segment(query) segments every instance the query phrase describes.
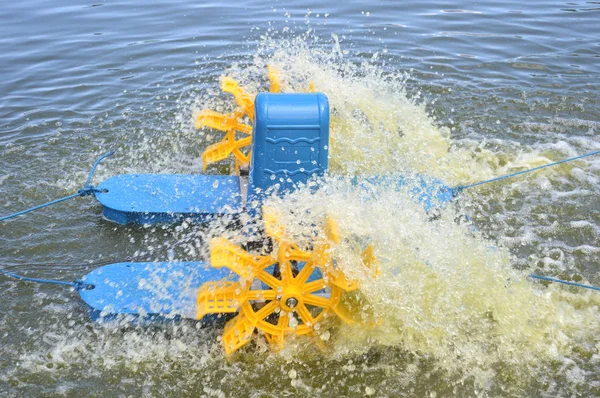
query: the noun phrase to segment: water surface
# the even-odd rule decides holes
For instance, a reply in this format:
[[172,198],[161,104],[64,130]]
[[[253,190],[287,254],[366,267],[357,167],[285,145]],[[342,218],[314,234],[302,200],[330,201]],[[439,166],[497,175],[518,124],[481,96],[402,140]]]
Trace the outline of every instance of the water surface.
[[[469,182],[600,149],[598,134],[600,87],[600,3],[591,1],[485,2],[380,2],[376,4],[324,4],[320,2],[146,2],[112,1],[89,3],[62,0],[54,2],[24,1],[0,5],[0,215],[72,193],[82,186],[95,158],[113,148],[118,153],[99,168],[95,182],[125,172],[199,173],[201,150],[218,136],[194,130],[192,115],[203,107],[230,108],[231,100],[219,91],[219,77],[226,73],[236,76],[252,93],[267,89],[264,66],[270,62],[282,69],[288,89],[301,89],[308,79],[329,96],[337,117],[332,153],[332,173],[342,176],[386,170],[426,171],[453,184]],[[363,287],[374,308],[389,320],[379,332],[343,328],[332,339],[332,353],[317,353],[302,342],[280,355],[249,348],[237,361],[226,362],[216,340],[220,329],[197,330],[194,323],[164,329],[104,328],[90,322],[77,294],[60,287],[30,285],[0,277],[0,391],[7,396],[105,396],[138,395],[275,396],[288,395],[463,396],[599,395],[598,294],[525,282],[528,271],[600,285],[598,270],[600,255],[600,161],[597,157],[466,194],[456,213],[469,213],[478,232],[471,236],[455,223],[437,224],[409,217],[415,210],[393,195],[360,211],[346,187],[332,184],[331,202],[312,210],[335,213],[346,232],[373,235],[388,273],[385,281]],[[74,280],[92,268],[81,264],[142,254],[158,260],[206,258],[206,231],[199,227],[120,227],[104,221],[94,200],[78,199],[0,225],[0,257],[2,265],[32,275]],[[298,196],[278,205],[287,210],[311,200]],[[415,247],[435,266],[427,269]],[[213,173],[228,171],[224,166],[208,170]],[[425,273],[435,282],[423,284]]]

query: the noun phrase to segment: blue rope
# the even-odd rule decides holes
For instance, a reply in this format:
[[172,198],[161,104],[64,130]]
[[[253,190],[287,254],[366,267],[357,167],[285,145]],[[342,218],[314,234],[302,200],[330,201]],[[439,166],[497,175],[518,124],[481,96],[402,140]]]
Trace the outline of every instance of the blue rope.
[[90,290],[95,288],[95,286],[91,284],[86,283],[81,280],[77,280],[72,282],[51,279],[33,278],[24,276],[0,269],[0,274],[3,274],[9,277],[23,281],[44,284],[49,284],[69,286],[76,290]]
[[4,216],[0,218],[0,222],[17,217],[24,214],[46,207],[68,200],[78,197],[88,196],[96,192],[101,192],[101,190],[91,185],[90,184],[93,175],[97,167],[101,160],[114,154],[114,151],[110,151],[97,159],[92,168],[90,172],[84,188],[79,189],[77,193],[57,199],[51,201],[28,209]]
[[550,282],[562,283],[563,284],[575,286],[588,289],[600,291],[600,287],[582,284],[574,282],[567,281],[555,278],[537,275],[531,274],[527,276],[529,277]]
[[520,171],[486,180],[467,185],[462,185],[452,188],[453,193],[455,196],[463,191],[463,190],[477,186],[513,177],[519,175],[539,170],[545,168],[587,157],[595,155],[600,154],[600,150],[573,157],[565,159],[547,164],[529,169]]
[[103,155],[97,159],[93,165],[85,184],[85,188],[88,188],[93,187],[90,183],[93,175],[97,167],[102,160],[108,157],[113,155],[115,152],[113,151],[109,151],[109,152]]

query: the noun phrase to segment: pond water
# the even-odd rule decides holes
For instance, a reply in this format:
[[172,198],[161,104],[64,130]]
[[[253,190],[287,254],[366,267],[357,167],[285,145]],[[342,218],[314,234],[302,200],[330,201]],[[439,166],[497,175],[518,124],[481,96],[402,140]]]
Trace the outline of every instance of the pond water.
[[[600,149],[600,1],[502,1],[356,2],[329,4],[311,1],[174,2],[170,1],[25,1],[0,4],[0,216],[72,193],[83,186],[93,159],[113,148],[118,153],[99,167],[94,183],[123,172],[200,173],[202,149],[220,138],[217,132],[194,129],[194,117],[201,109],[232,110],[232,99],[220,91],[220,77],[231,75],[252,93],[268,90],[267,64],[280,70],[283,91],[302,91],[311,83],[328,96],[332,107],[331,177],[322,191],[301,190],[286,199],[270,201],[286,216],[284,223],[302,239],[304,228],[325,214],[333,216],[346,236],[369,236],[383,273],[376,280],[360,274],[352,247],[340,247],[338,255],[348,263],[348,273],[360,279],[362,296],[377,325],[336,326],[327,337],[324,352],[303,339],[292,340],[283,352],[269,353],[260,341],[243,350],[234,360],[226,360],[218,339],[222,327],[200,329],[192,322],[160,327],[102,326],[91,322],[77,293],[58,286],[28,284],[0,276],[0,394],[13,396],[600,396],[600,296],[597,292],[537,283],[526,278],[531,272],[600,286],[600,155],[466,192],[432,221],[401,194],[381,186],[374,200],[364,202],[345,177],[383,173],[427,173],[454,187]],[[96,264],[138,255],[155,261],[207,259],[207,239],[224,231],[222,225],[194,226],[122,227],[102,220],[99,204],[87,198],[77,199],[0,224],[0,266],[31,276],[77,280]],[[208,173],[228,173],[228,163],[209,167]],[[468,213],[470,223],[453,221]]]

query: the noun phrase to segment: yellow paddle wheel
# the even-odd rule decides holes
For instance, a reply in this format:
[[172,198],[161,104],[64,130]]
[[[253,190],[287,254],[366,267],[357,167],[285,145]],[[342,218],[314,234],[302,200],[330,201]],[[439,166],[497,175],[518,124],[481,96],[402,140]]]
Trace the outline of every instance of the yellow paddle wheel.
[[[239,169],[248,167],[250,162],[251,154],[249,147],[252,142],[252,126],[244,123],[245,118],[254,123],[254,98],[243,89],[233,78],[227,76],[222,79],[221,86],[222,91],[230,94],[234,97],[237,107],[232,113],[224,114],[208,109],[204,109],[197,118],[195,125],[197,129],[205,127],[211,128],[226,133],[220,142],[208,146],[201,156],[204,170],[211,164],[224,160],[233,154],[236,174],[239,174]],[[274,93],[281,92],[280,72],[272,66],[267,66],[268,76],[270,83],[269,92]],[[311,81],[306,92],[316,92],[314,85]]]
[[[254,99],[232,77],[223,77],[221,84],[222,91],[233,95],[238,108],[228,115],[208,109],[204,109],[196,120],[196,128],[208,127],[226,133],[220,142],[208,146],[202,155],[203,169],[205,170],[209,164],[221,161],[233,155],[237,175],[241,167],[248,168],[252,152],[248,148],[252,142],[252,126],[244,123],[246,116],[252,123],[254,119]],[[273,68],[268,66],[268,75],[270,82],[270,92],[280,93],[280,82],[278,72]]]
[[[337,226],[328,218],[320,234],[309,248],[300,248],[289,239],[284,230],[277,222],[277,217],[265,210],[264,214],[266,234],[273,240],[274,249],[269,255],[254,255],[223,238],[214,239],[211,243],[210,254],[211,266],[217,268],[226,267],[240,278],[236,281],[228,279],[203,284],[197,295],[197,320],[211,313],[239,313],[226,324],[222,339],[226,353],[231,354],[251,341],[255,331],[263,335],[276,351],[283,347],[287,335],[314,335],[326,318],[336,316],[346,323],[354,323],[351,311],[341,299],[344,294],[358,289],[358,282],[347,279],[332,257],[332,246],[340,242]],[[369,258],[370,266],[374,266],[375,258]],[[368,249],[367,255],[372,255],[372,250]]]

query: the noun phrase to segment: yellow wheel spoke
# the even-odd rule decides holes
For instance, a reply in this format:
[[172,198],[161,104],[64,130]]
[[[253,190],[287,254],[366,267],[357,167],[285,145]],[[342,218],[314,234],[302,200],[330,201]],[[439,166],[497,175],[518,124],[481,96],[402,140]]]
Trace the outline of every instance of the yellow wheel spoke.
[[324,280],[320,279],[305,284],[303,288],[303,291],[307,293],[312,293],[323,289],[327,286]]
[[263,300],[267,301],[276,299],[277,292],[274,290],[251,290],[247,292],[246,297],[249,300]]
[[281,328],[287,328],[288,326],[289,320],[289,316],[287,313],[281,312],[278,319],[277,326]]
[[279,261],[279,263],[281,279],[283,285],[290,284],[291,284],[294,278],[293,277],[292,269],[291,264],[289,260]]
[[325,298],[317,295],[311,294],[304,296],[304,303],[307,304],[323,308],[329,308],[332,304],[330,299],[329,298]]
[[252,141],[252,137],[250,136],[251,137],[246,137],[236,141],[236,148],[243,148],[243,147],[251,145]]
[[314,326],[315,322],[314,318],[312,316],[307,308],[304,304],[301,304],[296,310],[297,314],[298,314],[304,323],[307,327],[311,328]]
[[280,242],[280,245],[278,253],[278,261],[280,270],[281,280],[284,285],[292,283],[293,279],[293,275],[290,260],[290,244],[285,242]]
[[273,289],[277,289],[281,287],[282,286],[281,281],[266,272],[266,271],[262,270],[257,274],[257,278],[266,284]]
[[313,256],[309,253],[301,250],[295,247],[291,247],[289,251],[289,257],[294,260],[306,262],[311,260]]
[[314,264],[311,262],[306,262],[296,277],[296,283],[299,284],[305,284],[306,280],[310,277],[315,268]]
[[265,318],[274,312],[278,305],[278,301],[271,301],[262,308],[257,312],[256,313],[256,317],[259,321]]

